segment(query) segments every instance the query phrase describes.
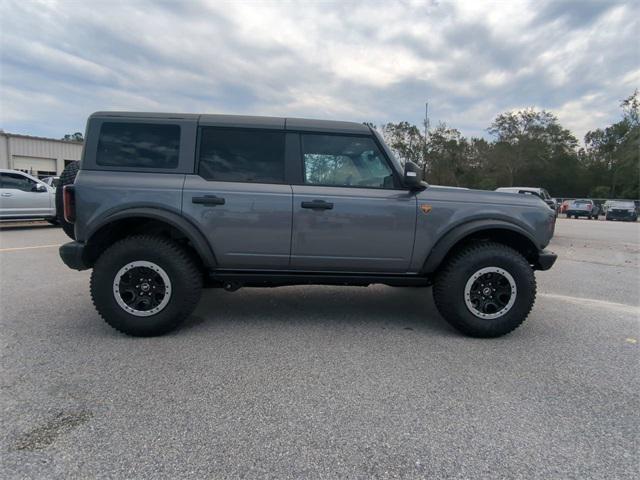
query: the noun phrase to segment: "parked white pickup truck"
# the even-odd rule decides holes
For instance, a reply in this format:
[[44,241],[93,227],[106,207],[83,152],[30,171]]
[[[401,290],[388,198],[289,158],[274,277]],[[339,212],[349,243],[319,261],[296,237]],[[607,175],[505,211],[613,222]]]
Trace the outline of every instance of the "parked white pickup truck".
[[28,174],[15,170],[0,169],[0,220],[17,219],[36,219],[43,218],[53,224],[57,223],[55,201],[55,188]]

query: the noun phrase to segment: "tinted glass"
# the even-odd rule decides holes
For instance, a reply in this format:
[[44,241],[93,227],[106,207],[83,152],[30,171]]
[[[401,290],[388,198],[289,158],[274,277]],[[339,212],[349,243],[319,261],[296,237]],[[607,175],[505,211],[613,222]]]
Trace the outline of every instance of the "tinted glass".
[[178,125],[131,123],[111,123],[107,122],[102,124],[99,138],[96,161],[97,165],[125,167],[142,167],[149,168],[170,169],[178,167],[180,136],[180,129]]
[[302,139],[302,145],[304,165],[304,181],[308,184],[336,186],[379,188],[393,188],[393,178],[392,171],[374,141],[369,137],[358,137],[350,136],[303,134]]
[[7,189],[12,189],[30,192],[36,184],[36,182],[24,176],[19,174],[9,173],[0,173],[0,187]]
[[199,170],[199,175],[207,180],[262,183],[284,183],[284,167],[285,133],[280,131],[258,130],[240,130],[211,127],[201,127]]

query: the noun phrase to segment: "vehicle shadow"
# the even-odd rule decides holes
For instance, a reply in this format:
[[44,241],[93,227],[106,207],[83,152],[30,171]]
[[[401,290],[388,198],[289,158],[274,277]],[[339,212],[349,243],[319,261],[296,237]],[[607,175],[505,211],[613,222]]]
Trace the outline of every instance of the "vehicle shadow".
[[437,332],[444,335],[458,335],[439,314],[433,302],[430,288],[397,288],[376,285],[371,287],[345,287],[305,286],[270,288],[244,288],[232,293],[219,289],[204,290],[202,299],[195,312],[175,334],[192,330],[215,328],[229,324],[258,325],[262,326],[288,324],[305,326],[318,325],[351,326],[366,325],[372,328],[403,329],[425,332]]
[[0,231],[15,231],[24,230],[47,229],[54,229],[61,228],[60,225],[54,225],[47,222],[35,223],[14,222],[10,222],[4,223],[0,222]]

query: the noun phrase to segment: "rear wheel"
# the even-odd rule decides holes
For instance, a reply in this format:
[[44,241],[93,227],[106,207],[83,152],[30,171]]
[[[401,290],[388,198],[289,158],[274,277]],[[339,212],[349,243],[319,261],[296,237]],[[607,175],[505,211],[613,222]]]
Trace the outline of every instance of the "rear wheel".
[[483,242],[466,247],[452,257],[445,265],[436,278],[433,291],[435,303],[442,316],[454,327],[465,334],[476,337],[496,337],[507,334],[519,326],[527,317],[535,301],[536,285],[533,271],[526,259],[518,252],[502,244],[490,242]]
[[56,189],[55,196],[55,200],[57,221],[60,225],[65,233],[72,239],[75,239],[74,225],[68,222],[64,218],[63,195],[64,186],[67,185],[73,184],[79,170],[79,162],[73,161],[66,166],[60,176],[59,183]]
[[136,235],[120,240],[104,251],[94,266],[91,278],[91,295],[95,306],[102,318],[112,327],[124,333],[135,336],[152,336],[164,334],[178,327],[192,312],[200,299],[202,286],[202,275],[192,256],[181,246],[172,240],[157,236]]

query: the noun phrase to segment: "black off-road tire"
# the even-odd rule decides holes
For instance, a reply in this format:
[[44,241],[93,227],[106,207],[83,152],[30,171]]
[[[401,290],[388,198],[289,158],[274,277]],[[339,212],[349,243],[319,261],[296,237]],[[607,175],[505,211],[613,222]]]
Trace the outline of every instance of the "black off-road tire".
[[55,200],[57,220],[63,230],[71,239],[75,240],[74,225],[67,222],[64,218],[63,195],[64,186],[66,185],[73,184],[79,170],[79,162],[73,161],[66,166],[60,176],[59,183],[56,189]]
[[[92,300],[98,312],[109,325],[119,331],[129,335],[144,337],[162,335],[177,328],[194,310],[201,296],[203,277],[194,256],[179,244],[165,237],[146,235],[135,235],[116,242],[102,253],[93,268],[90,287]],[[171,294],[165,307],[157,313],[149,316],[137,316],[130,313],[118,304],[114,287],[114,281],[120,269],[132,262],[151,262],[165,271],[171,283]]]
[[[436,306],[443,317],[454,327],[463,333],[473,337],[489,338],[502,336],[512,331],[522,324],[533,307],[536,295],[536,282],[533,270],[525,258],[517,251],[503,244],[491,242],[478,242],[463,248],[447,261],[434,280],[433,294]],[[504,314],[494,319],[480,318],[472,313],[465,301],[465,287],[469,279],[477,272],[486,267],[497,267],[509,273],[515,282],[517,293],[512,307]]]

